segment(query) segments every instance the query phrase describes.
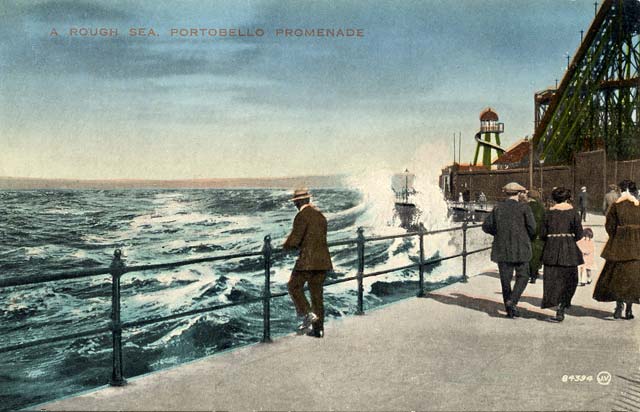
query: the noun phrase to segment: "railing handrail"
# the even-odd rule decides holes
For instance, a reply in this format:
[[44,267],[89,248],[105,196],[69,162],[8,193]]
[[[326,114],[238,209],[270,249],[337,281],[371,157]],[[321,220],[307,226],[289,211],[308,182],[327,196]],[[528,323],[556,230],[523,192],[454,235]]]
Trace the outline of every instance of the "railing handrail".
[[[122,260],[121,249],[116,249],[111,265],[107,268],[103,268],[52,275],[36,275],[27,277],[21,282],[16,277],[0,280],[0,290],[4,287],[41,283],[50,281],[110,274],[112,278],[112,301],[111,320],[108,325],[69,334],[43,338],[3,347],[0,347],[0,354],[21,349],[78,338],[83,338],[111,332],[113,345],[112,374],[110,382],[111,386],[121,386],[126,384],[123,370],[122,331],[126,329],[144,326],[210,312],[234,306],[263,302],[263,335],[262,342],[270,342],[270,299],[288,295],[287,291],[271,293],[270,284],[271,267],[273,252],[283,251],[272,249],[270,236],[265,236],[261,252],[242,253],[147,265],[142,265],[127,267]],[[262,255],[264,266],[264,288],[262,296],[229,303],[223,303],[158,317],[122,322],[120,302],[120,279],[123,274],[145,270],[169,268],[199,263]],[[408,269],[419,268],[419,297],[424,296],[424,268],[445,260],[462,257],[462,282],[467,282],[467,256],[491,249],[489,246],[467,252],[467,230],[481,226],[463,222],[462,226],[428,231],[424,229],[397,235],[382,236],[365,238],[363,228],[359,228],[355,240],[342,240],[328,243],[330,247],[353,244],[357,245],[358,265],[356,276],[345,277],[340,279],[326,280],[324,286],[356,280],[358,284],[357,291],[358,298],[356,314],[360,315],[364,314],[363,301],[363,279]],[[419,245],[420,249],[419,262],[397,267],[365,273],[365,255],[364,250],[366,242],[392,239],[419,235]],[[424,236],[453,231],[462,230],[462,252],[457,254],[425,260]]]
[[[59,272],[51,274],[41,274],[21,276],[12,276],[4,278],[0,278],[0,289],[10,287],[21,286],[65,280],[76,279],[111,274],[109,266],[91,269],[87,268],[78,270]],[[123,274],[142,271],[158,269],[166,269],[202,263],[251,257],[261,257],[263,252],[246,252],[244,253],[239,253],[204,257],[152,264],[148,264],[129,266],[124,267]],[[454,231],[463,229],[463,226],[456,226],[456,227],[426,231],[415,231],[391,235],[367,237],[364,238],[365,242],[386,240],[423,235],[430,235]],[[357,244],[358,240],[357,239],[345,239],[329,242],[328,246],[333,247]],[[271,253],[281,253],[285,251],[281,248],[274,248]],[[480,227],[482,225],[467,225],[468,229]]]

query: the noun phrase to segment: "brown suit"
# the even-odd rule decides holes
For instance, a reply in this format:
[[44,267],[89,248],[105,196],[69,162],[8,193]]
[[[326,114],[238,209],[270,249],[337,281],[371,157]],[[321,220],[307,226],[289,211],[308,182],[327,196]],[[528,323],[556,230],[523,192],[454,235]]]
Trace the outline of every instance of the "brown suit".
[[[326,271],[333,269],[327,243],[327,221],[320,211],[311,205],[303,208],[295,217],[292,231],[283,245],[283,249],[292,249],[299,248],[299,255],[288,283],[288,288],[298,315],[305,316],[312,308],[314,313],[319,317],[313,328],[322,330],[324,314],[323,301],[323,283],[326,276]],[[310,306],[304,294],[303,287],[308,282],[312,301]]]
[[320,270],[324,271],[333,269],[327,244],[327,221],[320,211],[311,205],[306,207],[297,214],[294,220],[293,229],[283,245],[283,249],[300,249],[299,257],[294,267],[294,270],[301,271]]

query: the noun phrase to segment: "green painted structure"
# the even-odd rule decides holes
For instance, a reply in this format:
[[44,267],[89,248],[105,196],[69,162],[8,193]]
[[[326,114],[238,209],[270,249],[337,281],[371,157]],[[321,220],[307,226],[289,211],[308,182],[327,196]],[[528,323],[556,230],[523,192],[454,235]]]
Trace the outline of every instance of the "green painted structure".
[[640,157],[640,57],[640,0],[603,0],[589,29],[584,37],[559,86],[536,95],[536,128],[533,139],[536,158],[545,160],[545,164],[570,164],[577,152],[605,149],[608,158],[614,160],[628,160]]

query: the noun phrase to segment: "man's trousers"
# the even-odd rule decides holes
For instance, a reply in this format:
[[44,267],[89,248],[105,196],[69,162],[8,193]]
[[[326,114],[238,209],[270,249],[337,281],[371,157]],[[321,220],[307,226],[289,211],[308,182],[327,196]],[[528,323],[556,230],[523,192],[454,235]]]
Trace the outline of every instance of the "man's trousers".
[[[529,262],[498,262],[498,264],[504,302],[511,301],[514,306],[519,302],[519,300],[527,285],[529,277]],[[515,283],[513,289],[511,287],[511,280],[512,280],[514,271],[515,271],[516,277]]]
[[[316,314],[318,320],[314,326],[322,331],[323,327],[324,316],[323,295],[323,285],[326,275],[326,271],[322,270],[318,271],[302,271],[294,270],[292,273],[288,282],[288,290],[296,309],[298,315],[303,316],[312,311]],[[304,284],[308,282],[311,298],[311,306],[304,293]]]

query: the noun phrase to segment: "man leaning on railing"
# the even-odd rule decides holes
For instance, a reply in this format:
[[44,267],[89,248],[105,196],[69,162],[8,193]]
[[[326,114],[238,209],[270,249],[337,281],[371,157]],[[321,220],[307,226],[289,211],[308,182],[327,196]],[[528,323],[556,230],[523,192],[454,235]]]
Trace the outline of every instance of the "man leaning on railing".
[[[333,269],[327,243],[327,221],[320,211],[310,203],[311,196],[307,189],[296,189],[294,193],[292,200],[299,211],[294,220],[292,231],[283,245],[283,249],[299,249],[299,255],[288,283],[288,289],[299,317],[302,317],[302,323],[298,328],[298,334],[305,334],[316,337],[323,337],[324,333],[323,326],[324,317],[323,296],[323,285],[327,271]],[[308,283],[311,296],[311,306],[306,298],[303,290],[305,283]]]

